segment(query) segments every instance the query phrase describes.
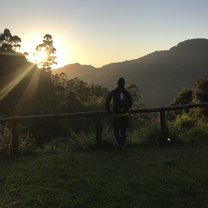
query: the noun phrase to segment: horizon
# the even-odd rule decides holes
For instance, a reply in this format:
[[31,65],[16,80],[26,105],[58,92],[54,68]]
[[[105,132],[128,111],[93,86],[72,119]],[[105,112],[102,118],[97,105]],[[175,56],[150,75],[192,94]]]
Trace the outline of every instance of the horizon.
[[[89,0],[87,1],[79,0],[43,1],[22,0],[15,2],[8,0],[3,3],[2,18],[0,25],[2,29],[8,28],[13,35],[18,35],[22,40],[22,50],[31,53],[40,42],[45,34],[53,35],[54,45],[57,50],[58,63],[57,68],[73,63],[79,63],[83,65],[90,65],[99,68],[109,63],[115,63],[124,60],[132,60],[158,50],[166,50],[183,40],[197,38],[207,38],[208,31],[207,26],[208,12],[208,2],[205,0],[178,0],[174,1],[160,0],[156,1],[150,0],[128,0],[112,1],[108,0],[104,2],[100,0]],[[21,8],[20,4],[25,6]],[[15,11],[18,7],[18,13]]]
[[74,63],[70,63],[58,68],[53,68],[53,70],[58,70],[58,69],[66,67],[70,65],[75,65],[88,66],[94,67],[96,69],[100,69],[108,65],[120,63],[136,60],[142,58],[151,54],[156,53],[154,52],[168,51],[172,48],[178,46],[178,44],[188,41],[197,40],[208,40],[207,38],[199,37],[201,38],[195,38],[183,40],[177,43],[177,44],[173,46],[168,49],[160,50],[156,50],[144,55],[139,57],[127,60],[122,60],[115,62],[107,63],[99,67],[96,67],[91,64],[84,64],[84,63],[82,64],[78,62]]

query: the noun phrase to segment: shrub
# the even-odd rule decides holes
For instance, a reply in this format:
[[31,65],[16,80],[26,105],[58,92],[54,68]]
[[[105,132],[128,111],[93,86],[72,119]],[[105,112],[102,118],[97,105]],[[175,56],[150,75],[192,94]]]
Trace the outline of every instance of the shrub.
[[96,142],[95,133],[91,131],[90,130],[87,134],[86,132],[76,133],[72,131],[71,130],[68,140],[69,143],[68,143],[71,150],[83,150],[90,149],[94,147],[95,147]]
[[131,133],[130,132],[129,138],[127,142],[128,145],[132,146],[136,145],[147,146],[151,146],[157,144],[160,138],[160,132],[159,125],[156,123],[152,123],[151,125],[139,128],[135,130]]
[[24,134],[20,135],[19,140],[19,151],[23,153],[31,154],[32,153],[36,153],[37,149],[37,147],[35,143],[35,139],[29,132],[28,130],[26,134]]
[[11,151],[11,130],[9,128],[8,124],[4,124],[6,125],[0,125],[0,153],[3,154],[9,154]]
[[198,144],[203,144],[208,142],[208,126],[207,124],[200,121],[198,121],[195,125],[195,126],[191,128],[186,131],[184,131],[180,133],[180,137],[183,143]]
[[106,126],[108,127],[104,127],[102,134],[102,147],[107,148],[113,148],[117,145],[116,143],[116,139],[114,137],[113,131],[112,127]]
[[184,113],[181,115],[176,116],[176,119],[172,122],[172,126],[177,129],[180,130],[186,130],[191,128],[195,125],[195,121],[189,114],[185,113]]
[[90,131],[87,133],[83,132],[79,133],[75,133],[74,131],[70,130],[68,137],[61,137],[52,139],[52,140],[43,146],[44,151],[48,152],[49,153],[61,152],[78,151],[90,149],[94,148],[96,143],[95,134],[91,131]]

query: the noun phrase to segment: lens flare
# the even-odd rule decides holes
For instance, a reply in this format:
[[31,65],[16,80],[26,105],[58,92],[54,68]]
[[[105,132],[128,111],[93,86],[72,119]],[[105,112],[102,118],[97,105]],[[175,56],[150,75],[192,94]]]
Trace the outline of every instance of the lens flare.
[[23,80],[24,77],[33,69],[34,65],[35,64],[31,64],[29,65],[25,68],[24,66],[24,68],[22,67],[17,70],[14,74],[10,75],[9,79],[8,79],[7,83],[0,91],[0,100],[1,100],[7,96],[12,90],[13,89],[19,84],[21,80]]

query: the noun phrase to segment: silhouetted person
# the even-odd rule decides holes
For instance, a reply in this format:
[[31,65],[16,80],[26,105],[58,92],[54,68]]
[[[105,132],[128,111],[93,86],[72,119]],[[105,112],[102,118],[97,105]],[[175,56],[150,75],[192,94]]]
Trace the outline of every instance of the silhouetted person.
[[[118,144],[121,150],[122,150],[126,140],[127,129],[129,126],[129,116],[128,112],[129,110],[132,106],[132,99],[130,93],[125,89],[124,84],[125,86],[125,81],[123,77],[122,77],[120,78],[119,78],[117,83],[118,87],[110,92],[107,97],[105,105],[108,111],[112,111],[113,113],[113,128],[115,137]],[[111,100],[113,100],[113,109],[111,109],[110,104],[111,104]]]

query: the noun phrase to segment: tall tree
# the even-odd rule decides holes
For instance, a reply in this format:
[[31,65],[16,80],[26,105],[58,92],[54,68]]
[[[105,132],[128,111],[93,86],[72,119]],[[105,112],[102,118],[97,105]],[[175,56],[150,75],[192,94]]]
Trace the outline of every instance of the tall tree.
[[133,84],[127,87],[128,92],[129,91],[132,96],[133,102],[133,108],[138,108],[142,106],[141,99],[141,93],[137,86]]
[[208,102],[208,76],[205,76],[201,78],[196,81],[193,92],[193,97],[195,102]]
[[174,97],[173,101],[171,101],[170,105],[177,105],[190,104],[193,100],[193,89],[190,89],[184,88]]
[[11,33],[9,29],[5,29],[3,33],[0,34],[0,51],[4,52],[8,52],[13,53],[17,52],[17,48],[18,49],[21,47],[20,42],[21,44],[21,39],[16,35],[13,36]]
[[56,50],[54,46],[53,45],[53,40],[51,35],[47,34],[46,34],[43,39],[43,42],[36,47],[35,51],[34,56],[37,57],[37,63],[38,67],[43,69],[47,71],[50,71],[53,65],[58,63],[54,60],[56,60],[56,55],[55,57]]

